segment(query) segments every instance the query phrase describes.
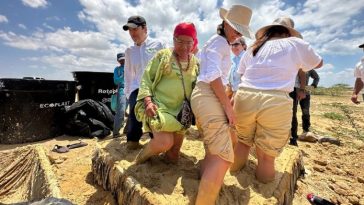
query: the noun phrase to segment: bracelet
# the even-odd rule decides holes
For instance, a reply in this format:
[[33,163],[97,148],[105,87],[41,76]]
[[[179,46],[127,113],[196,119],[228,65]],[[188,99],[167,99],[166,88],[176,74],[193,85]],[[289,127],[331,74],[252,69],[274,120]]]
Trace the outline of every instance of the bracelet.
[[145,108],[151,103],[153,103],[151,100],[146,103],[145,104]]

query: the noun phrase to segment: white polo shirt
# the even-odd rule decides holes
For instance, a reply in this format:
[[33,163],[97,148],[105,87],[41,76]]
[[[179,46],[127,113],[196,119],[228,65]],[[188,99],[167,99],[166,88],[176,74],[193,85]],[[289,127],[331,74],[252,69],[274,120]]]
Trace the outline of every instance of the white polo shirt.
[[277,39],[267,41],[259,50],[254,58],[252,54],[252,48],[249,48],[247,52],[245,52],[240,62],[238,73],[242,74],[242,81],[239,85],[239,87],[245,87],[263,90],[279,90],[287,92],[291,92],[294,88],[296,76],[300,68],[304,71],[309,71],[318,65],[322,59],[312,48],[308,43],[299,38],[293,37]]
[[125,75],[125,86],[124,91],[127,98],[129,98],[130,94],[135,90],[139,88],[140,82],[145,69],[148,63],[158,50],[165,48],[165,44],[160,41],[148,38],[139,46],[135,44],[127,49],[125,52],[125,65],[124,69]]
[[361,61],[359,61],[356,65],[354,73],[355,78],[360,78],[364,83],[364,57],[362,57]]
[[226,39],[219,35],[216,34],[210,38],[201,50],[199,54],[200,62],[200,72],[197,81],[203,81],[201,82],[209,83],[220,77],[221,77],[223,84],[226,85],[228,84],[228,75],[231,64],[230,51],[230,47]]

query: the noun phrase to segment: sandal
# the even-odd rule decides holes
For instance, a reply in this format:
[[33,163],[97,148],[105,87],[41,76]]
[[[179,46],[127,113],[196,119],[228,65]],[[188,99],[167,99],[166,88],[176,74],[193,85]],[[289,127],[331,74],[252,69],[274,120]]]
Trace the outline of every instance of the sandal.
[[67,146],[68,149],[72,149],[80,147],[81,147],[89,145],[85,142],[80,141],[80,142],[68,145]]
[[61,153],[65,153],[69,151],[69,148],[65,146],[63,146],[55,145],[53,149],[51,150],[54,152]]

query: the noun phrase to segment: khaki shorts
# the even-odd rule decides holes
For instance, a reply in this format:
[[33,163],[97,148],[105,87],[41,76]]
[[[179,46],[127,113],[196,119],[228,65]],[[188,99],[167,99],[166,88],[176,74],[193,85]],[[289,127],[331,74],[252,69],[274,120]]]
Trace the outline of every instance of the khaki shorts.
[[248,88],[239,88],[234,99],[234,111],[237,118],[236,127],[239,142],[241,142],[251,147],[254,144],[262,150],[266,154],[274,157],[278,156],[289,139],[291,126],[292,114],[292,105],[293,103],[287,92],[271,90],[260,90]]
[[193,111],[196,118],[196,124],[198,124],[202,135],[205,148],[207,154],[216,155],[220,157],[224,160],[230,162],[234,162],[234,152],[230,135],[230,130],[225,113],[219,101],[215,95],[209,84],[202,82],[198,82],[192,93],[191,100],[191,106]]

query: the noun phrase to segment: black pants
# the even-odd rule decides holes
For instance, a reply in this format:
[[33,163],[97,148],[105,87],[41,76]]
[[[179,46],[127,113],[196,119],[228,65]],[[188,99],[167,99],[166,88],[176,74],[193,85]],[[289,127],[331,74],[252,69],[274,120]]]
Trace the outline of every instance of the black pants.
[[292,139],[296,140],[298,136],[297,133],[298,122],[297,119],[297,108],[299,103],[301,108],[302,114],[302,128],[305,132],[309,131],[310,125],[310,110],[309,112],[310,106],[310,94],[307,93],[305,98],[303,100],[299,101],[298,101],[297,97],[298,89],[295,88],[294,91],[289,94],[290,96],[293,100],[293,109],[292,122],[291,133]]
[[137,121],[134,110],[135,109],[136,101],[139,89],[135,89],[131,94],[129,98],[129,114],[127,122],[127,141],[131,141],[138,142],[142,136],[143,135],[142,128],[142,123],[138,121]]

